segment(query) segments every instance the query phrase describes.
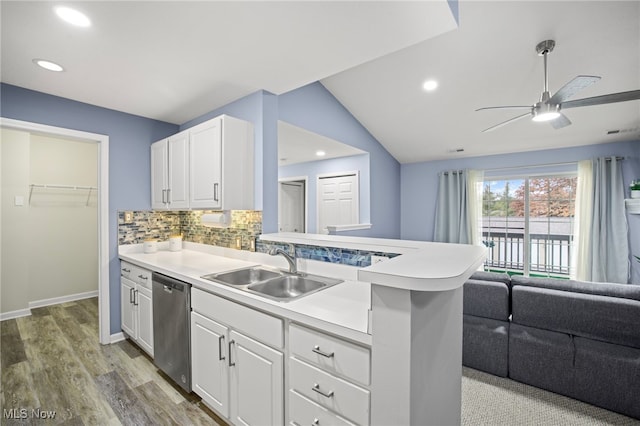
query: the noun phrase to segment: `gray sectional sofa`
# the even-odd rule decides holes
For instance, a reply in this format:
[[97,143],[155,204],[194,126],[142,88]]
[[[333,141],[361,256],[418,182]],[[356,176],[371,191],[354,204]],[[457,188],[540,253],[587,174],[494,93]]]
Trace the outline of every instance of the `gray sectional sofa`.
[[[504,274],[477,272],[464,284],[463,365],[512,379],[574,398],[640,419],[640,310],[640,286],[636,285],[585,282],[515,276],[510,279]],[[505,303],[509,310],[505,313]]]

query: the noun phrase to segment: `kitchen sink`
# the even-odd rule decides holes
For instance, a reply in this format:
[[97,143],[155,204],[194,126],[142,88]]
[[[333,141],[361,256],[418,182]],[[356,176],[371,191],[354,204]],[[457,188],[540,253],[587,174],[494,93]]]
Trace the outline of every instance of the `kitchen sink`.
[[261,283],[250,285],[247,290],[278,300],[289,300],[297,298],[303,295],[312,293],[336,284],[343,281],[324,277],[314,277],[298,275],[286,275],[280,277],[274,278]]
[[272,278],[281,277],[283,274],[279,271],[268,269],[261,267],[252,267],[250,268],[246,268],[224,273],[206,275],[202,277],[213,281],[221,282],[228,285],[237,286],[248,285],[264,281]]
[[202,278],[226,285],[278,301],[285,302],[319,291],[344,281],[321,276],[298,273],[294,274],[262,267],[251,267],[223,273],[204,275]]

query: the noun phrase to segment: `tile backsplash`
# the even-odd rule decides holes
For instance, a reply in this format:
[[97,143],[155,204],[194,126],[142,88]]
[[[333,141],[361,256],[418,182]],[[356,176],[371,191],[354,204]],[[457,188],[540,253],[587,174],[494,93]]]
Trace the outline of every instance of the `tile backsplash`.
[[[262,232],[262,211],[231,211],[231,225],[227,228],[214,228],[201,225],[200,216],[211,211],[192,210],[194,211],[134,211],[130,222],[125,223],[125,211],[118,212],[118,233],[119,245],[134,244],[139,244],[149,239],[164,241],[173,235],[182,235],[184,241],[232,248],[236,248],[236,239],[241,238],[241,250],[250,250],[252,240],[256,242],[256,251],[266,252],[272,247],[279,247],[286,251],[290,250],[289,245],[277,242],[261,241],[256,239]],[[373,256],[392,258],[399,254],[349,249],[296,244],[295,250],[297,258],[314,260],[360,267],[365,267],[371,265]]]
[[231,225],[227,228],[212,228],[201,225],[200,218],[204,213],[210,213],[210,211],[193,210],[195,211],[133,211],[133,220],[125,224],[124,211],[118,212],[118,235],[119,245],[142,243],[146,239],[154,239],[161,241],[167,240],[172,235],[182,235],[184,241],[227,247],[236,248],[236,239],[241,238],[241,248],[249,251],[251,242],[262,232],[262,216],[261,211],[231,211]]
[[[371,251],[308,245],[296,244],[295,249],[296,257],[300,259],[308,259],[353,266],[364,267],[372,265],[372,256],[378,256],[388,258],[392,258],[400,255],[396,253],[388,253]],[[290,253],[290,245],[277,242],[262,241],[258,241],[256,249],[260,252],[267,252],[270,248],[275,247],[280,248]]]

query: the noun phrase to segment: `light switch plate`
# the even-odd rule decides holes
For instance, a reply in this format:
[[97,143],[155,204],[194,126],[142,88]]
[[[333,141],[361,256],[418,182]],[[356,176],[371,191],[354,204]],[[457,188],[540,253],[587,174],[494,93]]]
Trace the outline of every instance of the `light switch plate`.
[[23,206],[24,204],[24,196],[15,196],[14,203],[15,206]]

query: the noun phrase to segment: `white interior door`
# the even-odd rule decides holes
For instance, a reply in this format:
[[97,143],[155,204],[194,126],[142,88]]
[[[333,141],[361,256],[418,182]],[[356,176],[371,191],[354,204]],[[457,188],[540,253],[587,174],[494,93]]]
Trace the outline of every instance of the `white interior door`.
[[304,181],[288,181],[279,183],[279,232],[294,232],[305,233],[305,185]]
[[359,181],[357,173],[318,177],[318,233],[328,233],[327,226],[332,225],[347,225],[359,223]]

